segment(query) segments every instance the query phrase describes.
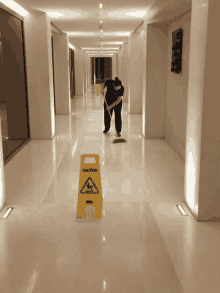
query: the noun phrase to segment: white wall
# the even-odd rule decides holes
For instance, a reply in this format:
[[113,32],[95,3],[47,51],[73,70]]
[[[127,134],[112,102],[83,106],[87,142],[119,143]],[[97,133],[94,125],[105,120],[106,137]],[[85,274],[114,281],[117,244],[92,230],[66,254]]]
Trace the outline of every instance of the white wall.
[[50,18],[46,13],[37,11],[38,12],[32,12],[24,18],[24,26],[25,46],[26,56],[27,78],[27,84],[30,124],[30,133],[31,139],[52,139],[55,134],[55,124],[54,101],[53,80],[52,57],[51,34],[51,22]]
[[[189,66],[189,59],[190,37],[191,15],[191,10],[181,16],[176,17],[174,21],[169,24],[168,32],[167,67],[167,89],[166,118],[166,122],[165,139],[172,147],[184,161],[185,160],[186,130],[187,105],[188,95],[188,88]],[[182,66],[182,72],[178,74],[171,72],[172,42],[172,32],[180,28],[180,26],[183,30],[183,43]]]
[[118,51],[118,76],[117,76],[122,82],[123,84],[123,46],[121,46],[121,47]]
[[128,86],[129,88],[128,93],[129,91],[128,102],[128,112],[132,114],[141,114],[142,112],[142,103],[143,85],[142,87],[143,81],[143,43],[144,41],[143,28],[142,26],[139,30],[134,33],[131,34],[129,40],[129,52],[130,56],[129,61],[129,82]]
[[118,78],[119,74],[119,61],[118,52],[116,55],[116,75]]
[[123,102],[128,102],[128,96],[129,78],[129,57],[130,59],[129,52],[129,42],[124,42],[123,45],[123,81],[124,91]]
[[114,80],[117,75],[116,74],[116,55],[115,55],[113,56],[112,57],[112,79]]
[[145,132],[143,133],[145,138],[160,138],[164,137],[165,131],[166,103],[166,94],[167,72],[167,24],[147,24],[147,28],[146,61],[146,66],[144,70],[146,70],[146,79],[145,100],[145,111],[144,109],[145,116],[143,117],[145,126],[144,125]]
[[83,53],[81,48],[80,48],[75,44],[73,44],[74,48],[74,55],[75,73],[75,96],[83,96],[84,92],[84,81],[83,74],[84,68],[83,57]]
[[220,50],[220,40],[216,34],[220,25],[219,10],[220,12],[220,1],[216,0],[208,1],[192,0],[192,4],[190,40],[188,97],[187,108],[186,152],[185,167],[185,201],[192,212],[198,221],[205,221],[220,222],[220,158],[220,109],[220,80],[219,76],[220,60],[219,52]]
[[70,114],[71,112],[70,93],[70,78],[69,55],[68,36],[67,34],[57,33],[58,34],[54,34],[53,42],[54,48],[54,67],[55,89],[56,97],[55,101],[56,109],[56,114]]
[[84,87],[83,85],[84,91],[83,90],[84,94],[87,89],[87,85],[86,70],[86,54],[87,53],[83,52],[83,83]]

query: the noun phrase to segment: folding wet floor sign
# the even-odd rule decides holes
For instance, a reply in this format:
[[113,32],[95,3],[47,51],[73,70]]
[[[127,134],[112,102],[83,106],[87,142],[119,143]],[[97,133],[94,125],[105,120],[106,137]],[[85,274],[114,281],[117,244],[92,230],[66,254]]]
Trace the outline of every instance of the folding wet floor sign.
[[98,84],[96,84],[96,95],[99,96],[100,92],[100,85]]
[[102,211],[103,201],[102,197],[101,178],[100,174],[99,155],[89,154],[81,155],[80,175],[79,184],[78,198],[77,213],[77,217],[83,218],[84,214],[84,210],[86,206],[93,206],[95,209],[95,215],[96,219],[100,219],[102,216]]

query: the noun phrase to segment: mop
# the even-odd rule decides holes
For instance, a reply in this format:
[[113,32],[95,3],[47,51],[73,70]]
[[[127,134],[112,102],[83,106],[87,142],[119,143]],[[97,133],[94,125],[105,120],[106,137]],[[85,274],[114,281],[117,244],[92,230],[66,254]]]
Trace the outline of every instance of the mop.
[[[114,143],[120,143],[125,142],[127,141],[122,138],[118,138],[116,139],[115,139],[111,142]],[[110,112],[110,110],[107,110],[109,114],[110,118],[110,122],[111,120],[112,116]],[[107,108],[108,106],[108,105],[105,98],[105,94],[104,92],[104,97]]]

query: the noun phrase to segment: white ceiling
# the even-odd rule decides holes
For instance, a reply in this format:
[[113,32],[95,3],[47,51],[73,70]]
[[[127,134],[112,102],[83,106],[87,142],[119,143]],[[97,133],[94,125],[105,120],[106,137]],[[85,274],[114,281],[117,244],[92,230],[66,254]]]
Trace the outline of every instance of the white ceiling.
[[[69,41],[72,45],[76,44],[82,48],[93,48],[101,49],[101,35],[103,42],[103,48],[119,48],[122,44],[115,44],[115,42],[123,42],[129,40],[129,36],[119,36],[115,33],[126,32],[132,33],[140,24],[143,21],[144,17],[137,17],[126,15],[125,13],[140,11],[148,11],[152,5],[157,0],[119,0],[121,1],[115,0],[110,1],[104,0],[95,1],[89,0],[77,0],[73,1],[69,0],[14,0],[20,5],[28,11],[30,8],[36,10],[47,12],[56,12],[63,13],[63,16],[55,17],[51,17],[52,23],[63,32],[68,33],[77,33],[79,35],[69,36]],[[103,22],[102,34],[99,27],[101,19]],[[103,7],[101,9],[98,5],[102,3]],[[105,42],[113,42],[108,44]]]
[[[158,22],[164,20],[170,19],[179,14],[184,13],[187,9],[191,8],[191,0],[114,0],[110,1],[106,0],[91,1],[87,0],[14,0],[21,6],[28,11],[35,10],[46,12],[58,12],[64,14],[64,15],[57,17],[51,17],[52,23],[61,31],[65,33],[78,33],[78,35],[69,35],[69,43],[73,45],[75,44],[84,49],[85,47],[88,54],[88,50],[101,49],[101,38],[103,41],[103,49],[107,48],[112,51],[121,46],[121,44],[114,44],[117,42],[122,42],[129,41],[129,36],[120,36],[116,34],[126,32],[132,33],[141,23],[145,19],[151,19],[151,22]],[[144,11],[146,12],[145,16],[138,17],[125,14],[137,11]],[[102,34],[99,28],[101,19],[103,22]],[[98,7],[101,2],[103,6],[103,8]]]

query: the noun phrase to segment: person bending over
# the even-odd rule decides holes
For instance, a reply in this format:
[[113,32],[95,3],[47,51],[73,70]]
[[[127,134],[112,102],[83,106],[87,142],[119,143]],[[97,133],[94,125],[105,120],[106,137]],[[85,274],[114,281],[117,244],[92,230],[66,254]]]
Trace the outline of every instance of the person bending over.
[[[107,107],[105,102],[104,105],[104,114],[105,130],[102,132],[106,133],[108,132],[110,128],[111,118],[109,114],[110,111],[111,117],[114,109],[115,115],[115,122],[116,136],[119,137],[121,136],[122,122],[121,116],[122,104],[122,100],[124,92],[124,88],[120,80],[119,80],[117,76],[114,81],[112,80],[107,80],[104,85],[104,88],[106,100],[106,101],[108,105]],[[107,90],[105,90],[105,87],[107,87]]]

